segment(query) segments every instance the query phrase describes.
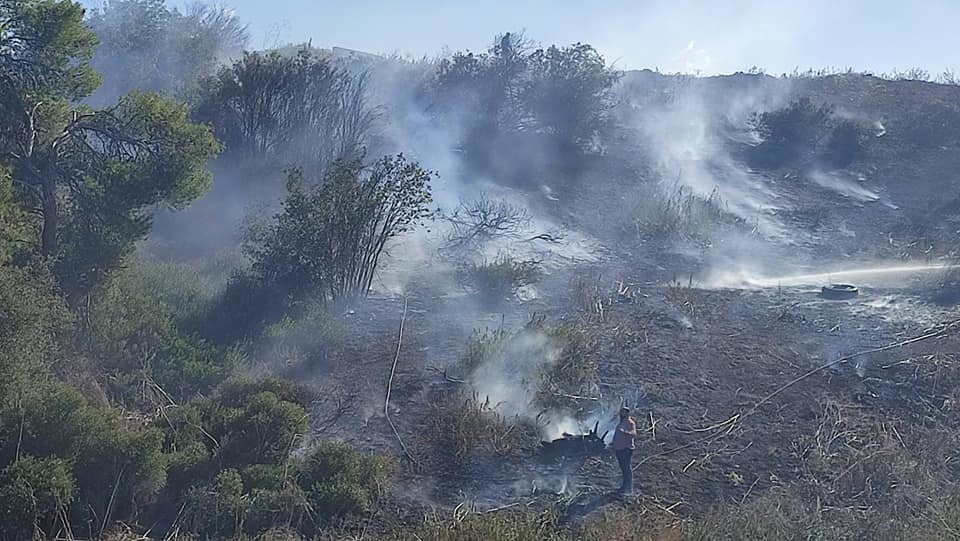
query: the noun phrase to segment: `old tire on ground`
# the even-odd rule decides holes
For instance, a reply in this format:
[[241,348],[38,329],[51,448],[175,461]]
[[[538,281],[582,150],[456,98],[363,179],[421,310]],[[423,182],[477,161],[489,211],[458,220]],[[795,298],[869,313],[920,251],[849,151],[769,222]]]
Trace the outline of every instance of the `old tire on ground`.
[[824,298],[834,300],[842,300],[854,298],[859,295],[859,289],[855,286],[848,284],[832,284],[827,286],[823,286],[821,290],[821,296]]

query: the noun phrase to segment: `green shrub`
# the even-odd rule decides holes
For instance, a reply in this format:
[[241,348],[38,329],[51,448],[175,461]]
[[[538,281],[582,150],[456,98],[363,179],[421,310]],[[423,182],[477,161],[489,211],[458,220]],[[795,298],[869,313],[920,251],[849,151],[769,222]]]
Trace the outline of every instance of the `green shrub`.
[[321,518],[330,519],[352,514],[367,512],[376,496],[384,493],[391,469],[389,462],[383,457],[361,453],[340,442],[327,441],[320,444],[307,455],[300,466],[298,480],[313,510]]
[[37,458],[25,456],[9,465],[0,472],[0,535],[5,539],[33,539],[37,529],[41,532],[52,532],[61,521],[64,511],[69,508],[75,496],[76,488],[69,462],[59,458]]
[[211,300],[212,291],[206,280],[194,266],[188,264],[171,262],[134,260],[128,267],[122,270],[116,278],[126,292],[136,288],[152,298],[166,311],[170,312],[178,323],[193,323],[200,319],[206,311]]
[[283,209],[269,224],[261,224],[250,231],[247,247],[255,275],[266,283],[274,284],[284,290],[315,295],[322,301],[363,297],[368,294],[385,246],[394,238],[410,231],[432,216],[429,183],[434,174],[399,155],[382,157],[367,166],[358,159],[341,160],[334,163],[312,187],[305,187],[302,171],[291,171],[288,180],[289,193],[283,204]]
[[308,427],[307,406],[311,399],[305,390],[283,380],[266,378],[257,380],[241,379],[228,380],[211,396],[196,400],[182,407],[169,409],[165,418],[158,420],[157,425],[165,430],[164,448],[168,451],[169,493],[174,500],[182,499],[190,510],[185,526],[192,532],[206,536],[221,537],[260,533],[279,524],[300,524],[311,515],[304,496],[296,482],[297,460],[292,454]]
[[495,307],[505,300],[515,295],[520,288],[537,283],[542,275],[542,266],[538,261],[530,260],[518,260],[508,256],[502,256],[491,262],[472,263],[460,270],[460,279],[462,283],[473,290],[480,298],[483,304],[489,307]]
[[168,393],[179,402],[215,386],[242,360],[237,350],[215,347],[185,329],[200,318],[206,306],[202,282],[196,274],[176,265],[136,263],[116,276],[98,292],[90,307],[87,320],[88,327],[81,337],[89,350],[94,353],[103,368],[112,374],[111,382],[119,395],[129,399],[143,398],[143,387],[162,395]]
[[552,511],[542,513],[524,512],[514,513],[510,512],[487,514],[469,514],[461,520],[434,520],[427,522],[408,534],[394,534],[383,539],[428,539],[436,541],[483,541],[487,540],[510,541],[527,541],[532,540],[555,541],[571,539],[558,524],[558,515]]
[[[76,535],[95,534],[101,522],[120,519],[133,520],[138,509],[153,500],[165,482],[164,461],[160,451],[161,433],[153,428],[133,430],[124,427],[116,413],[90,406],[78,392],[60,384],[45,384],[37,383],[0,408],[0,468],[9,468],[11,464],[19,464],[23,457],[32,456],[44,465],[56,468],[67,464],[75,487],[75,500],[68,513]],[[67,481],[61,481],[58,489],[61,496]],[[67,478],[58,474],[47,481]]]
[[247,380],[229,380],[212,396],[194,401],[182,407],[169,409],[165,417],[157,421],[157,425],[166,431],[165,448],[171,453],[170,466],[171,489],[182,492],[191,486],[212,480],[221,470],[233,468],[239,470],[255,464],[275,465],[285,463],[308,427],[307,405],[310,400],[302,390],[287,382],[275,379]]
[[[233,469],[223,470],[211,481],[189,489],[183,497],[185,512],[184,528],[192,533],[214,538],[234,538],[244,535],[256,536],[282,525],[308,530],[315,525],[313,520],[314,514],[293,476],[296,471],[283,468],[252,469],[248,468],[239,472]],[[252,487],[256,484],[263,484],[269,488]],[[252,474],[258,479],[250,479]]]
[[344,344],[344,329],[340,322],[330,315],[327,308],[319,302],[306,302],[297,311],[297,315],[286,315],[276,322],[266,326],[262,333],[259,348],[254,354],[257,360],[277,370],[293,370],[308,368],[307,364],[321,363],[331,354]]
[[71,318],[64,300],[53,293],[54,288],[52,279],[39,269],[29,269],[0,265],[0,404],[15,389],[21,388],[21,383],[44,376],[50,367],[51,356],[58,351],[62,335],[69,329]]
[[189,531],[199,534],[219,537],[236,536],[244,532],[244,518],[250,506],[250,500],[245,497],[242,478],[236,470],[227,469],[220,472],[210,484],[192,488],[186,494],[184,500],[184,527]]
[[384,492],[390,471],[389,461],[381,457],[361,453],[340,442],[324,442],[300,459],[291,459],[289,464],[281,465],[256,464],[240,469],[223,469],[207,481],[187,489],[184,495],[186,513],[184,525],[187,530],[200,535],[218,538],[262,534],[282,525],[309,533],[329,524],[333,520],[368,511],[376,496]]

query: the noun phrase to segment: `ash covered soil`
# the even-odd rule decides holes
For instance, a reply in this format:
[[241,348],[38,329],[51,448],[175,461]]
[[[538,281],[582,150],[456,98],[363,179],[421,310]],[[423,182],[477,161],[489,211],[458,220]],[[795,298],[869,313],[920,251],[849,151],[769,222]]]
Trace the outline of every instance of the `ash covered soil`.
[[[949,334],[817,369],[841,357],[894,344],[933,332],[956,317],[955,311],[929,303],[923,297],[928,281],[914,279],[894,288],[864,288],[856,300],[833,301],[820,298],[817,288],[799,286],[753,290],[709,290],[670,282],[666,271],[624,273],[615,280],[599,278],[605,293],[602,312],[577,304],[574,285],[559,282],[545,287],[538,300],[514,303],[504,310],[466,318],[457,307],[463,299],[432,296],[424,290],[410,292],[399,357],[394,357],[404,299],[376,298],[342,316],[352,338],[349,349],[318,378],[319,387],[354,400],[348,405],[329,398],[317,405],[318,436],[341,438],[359,447],[394,455],[404,464],[389,507],[403,516],[421,509],[466,507],[477,511],[562,506],[564,519],[578,521],[607,506],[635,507],[671,516],[691,516],[724,502],[739,502],[810,479],[829,485],[836,505],[869,504],[909,490],[893,477],[877,478],[870,461],[889,453],[905,455],[903,467],[920,460],[934,436],[954,443],[959,419],[954,410],[956,375],[949,366],[960,340]],[[536,444],[506,453],[482,452],[462,461],[445,461],[426,435],[439,399],[471,391],[458,364],[474,329],[520,329],[534,313],[554,323],[574,322],[595,341],[589,355],[596,368],[593,395],[569,401],[587,429],[602,405],[624,402],[632,406],[642,432],[635,457],[637,496],[626,501],[614,495],[620,476],[611,452],[546,457]],[[390,415],[413,459],[407,458],[384,416],[383,405],[393,359],[398,359],[390,402]],[[934,476],[955,481],[953,449]],[[811,452],[830,465],[811,472]],[[613,294],[625,284],[630,292],[624,296]]]
[[[571,258],[549,270],[534,294],[480,310],[469,294],[442,285],[436,276],[411,281],[401,294],[382,293],[338,312],[348,343],[315,363],[308,376],[322,396],[315,407],[314,438],[340,438],[362,449],[390,454],[401,464],[389,501],[376,512],[381,523],[415,521],[431,510],[478,511],[556,508],[564,522],[577,522],[608,509],[628,508],[671,520],[697,516],[723,504],[738,504],[770,494],[798,493],[828,510],[914,509],[931,494],[958,481],[957,429],[960,337],[950,331],[957,310],[931,301],[943,272],[906,273],[880,281],[864,280],[857,299],[830,301],[817,295],[830,276],[803,284],[756,287],[735,280],[746,275],[785,276],[866,267],[949,263],[954,237],[950,194],[957,193],[956,145],[916,146],[896,136],[909,114],[892,106],[907,90],[896,83],[838,76],[804,83],[804,92],[843,104],[857,103],[865,115],[884,110],[887,132],[877,134],[870,155],[826,184],[804,168],[748,172],[775,197],[776,206],[758,212],[789,235],[766,235],[760,221],[737,216],[720,236],[677,239],[635,233],[616,213],[638,200],[637,177],[655,180],[660,173],[644,168],[645,155],[630,164],[599,161],[590,174],[599,180],[588,190],[554,190],[549,197],[530,197],[529,206],[567,228],[597,239],[590,261]],[[538,317],[548,325],[571,325],[589,345],[576,353],[592,368],[589,385],[561,400],[563,415],[583,421],[584,432],[596,421],[609,425],[613,406],[631,405],[641,433],[634,459],[637,496],[618,498],[619,472],[611,452],[544,454],[538,442],[551,434],[549,413],[525,424],[505,413],[500,421],[525,435],[507,449],[483,448],[455,458],[433,432],[440,409],[452,399],[476,408],[488,398],[475,388],[463,361],[469,340],[479,332],[518,332]],[[923,103],[940,105],[953,90],[936,87]],[[736,84],[722,77],[698,84]],[[497,417],[497,403],[486,413]],[[389,386],[388,420],[384,410]]]

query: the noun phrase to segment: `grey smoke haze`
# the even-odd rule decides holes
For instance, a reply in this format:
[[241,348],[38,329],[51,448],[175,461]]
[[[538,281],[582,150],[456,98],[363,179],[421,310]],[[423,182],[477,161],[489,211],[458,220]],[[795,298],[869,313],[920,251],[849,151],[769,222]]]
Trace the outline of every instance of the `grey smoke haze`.
[[504,348],[488,358],[471,373],[468,380],[481,399],[488,402],[496,411],[508,417],[518,416],[527,420],[537,420],[537,411],[533,404],[540,382],[541,371],[556,362],[562,351],[550,337],[540,332],[533,331],[521,333],[509,340]]
[[[797,97],[793,83],[784,79],[743,75],[726,80],[663,76],[649,72],[630,74],[619,90],[623,104],[614,120],[629,132],[627,152],[652,170],[653,178],[633,178],[637,186],[647,182],[668,188],[677,184],[704,199],[717,190],[727,211],[754,227],[753,233],[734,233],[717,240],[702,258],[709,277],[720,271],[746,276],[787,271],[801,262],[779,259],[777,248],[804,237],[780,216],[790,205],[763,175],[750,169],[736,150],[761,141],[748,122],[754,114],[783,107]],[[523,207],[531,216],[529,223],[515,234],[486,240],[472,250],[449,258],[438,254],[451,227],[440,220],[389,245],[374,286],[378,294],[400,295],[410,290],[411,281],[428,279],[449,297],[464,295],[452,276],[458,263],[488,260],[504,255],[542,261],[549,272],[564,276],[579,262],[603,263],[606,246],[589,232],[573,229],[559,217],[545,212],[537,200],[554,198],[551,185],[542,190],[506,186],[508,179],[476,171],[457,147],[467,128],[467,119],[476,115],[467,99],[459,110],[449,111],[440,119],[418,92],[433,75],[437,65],[429,60],[411,61],[400,58],[379,58],[347,54],[333,60],[345,69],[370,75],[366,95],[368,105],[384,112],[382,123],[365,133],[362,142],[370,158],[399,151],[440,175],[432,185],[435,208],[447,212],[484,194]],[[252,179],[249,169],[225,158],[214,164],[216,178],[214,190],[183,213],[159,215],[152,240],[167,243],[167,255],[178,258],[205,257],[239,243],[243,221],[270,216],[284,193],[282,163]],[[521,334],[504,352],[482,364],[469,377],[469,384],[502,415],[534,421],[548,420],[542,436],[552,439],[565,432],[580,432],[601,420],[601,431],[608,426],[614,404],[607,404],[580,420],[565,412],[541,412],[533,405],[541,372],[555,363],[560,351],[548,336],[534,332]],[[867,201],[879,198],[858,179],[812,169],[803,172],[805,180],[846,197]],[[498,171],[524,170],[523,160],[545,160],[546,153],[532,145],[498,157]],[[459,320],[466,322],[481,321],[486,314],[474,301],[459,304]],[[561,243],[530,242],[538,233],[562,231]],[[108,62],[103,64],[107,79],[123,79],[127,74]],[[588,189],[598,173],[587,170],[576,181],[579,189]],[[324,139],[325,132],[305,133],[299,143],[312,144],[309,138]],[[539,187],[551,179],[530,179],[531,185]],[[528,299],[539,294],[533,287],[523,293]],[[562,43],[590,38],[584,35]],[[697,51],[691,41],[687,53]]]
[[[745,221],[757,224],[760,234],[772,238],[786,238],[786,228],[773,213],[780,205],[776,194],[770,190],[762,177],[752,172],[732,154],[735,143],[756,143],[756,134],[750,132],[748,121],[753,114],[778,108],[790,102],[790,83],[780,80],[746,76],[734,92],[719,92],[717,86],[695,78],[675,78],[672,86],[665,89],[665,99],[659,102],[635,103],[632,109],[632,121],[640,135],[638,146],[648,153],[662,184],[669,186],[675,183],[685,186],[701,197],[706,198],[716,189],[728,210]],[[634,86],[625,86],[626,100],[638,100],[648,93],[651,85],[663,84],[661,76],[641,73],[636,77],[642,79]],[[644,84],[643,79],[658,79]]]
[[104,76],[102,84],[86,102],[96,106],[110,105],[120,96],[135,90],[146,91],[159,91],[184,96],[193,90],[192,85],[198,77],[212,73],[218,65],[240,55],[249,43],[248,25],[236,16],[235,12],[221,3],[190,2],[178,8],[158,9],[147,3],[118,1],[99,3],[87,12],[87,22],[96,33],[100,41],[95,50],[93,65]]
[[[538,330],[524,330],[509,338],[502,348],[494,348],[493,352],[469,374],[467,382],[473,392],[496,413],[507,418],[517,418],[539,425],[541,439],[549,441],[562,437],[564,433],[581,434],[592,430],[597,423],[600,435],[611,430],[620,404],[614,403],[602,403],[581,419],[568,413],[541,409],[535,404],[542,374],[556,363],[562,352],[562,347],[554,338]],[[612,440],[612,433],[606,437]]]

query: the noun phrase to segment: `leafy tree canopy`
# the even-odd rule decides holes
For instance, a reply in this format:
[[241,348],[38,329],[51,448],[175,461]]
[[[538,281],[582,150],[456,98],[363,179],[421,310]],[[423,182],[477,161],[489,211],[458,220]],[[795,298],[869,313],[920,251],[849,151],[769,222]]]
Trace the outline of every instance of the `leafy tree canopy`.
[[[150,227],[149,210],[156,205],[182,206],[208,189],[211,177],[203,167],[220,149],[209,129],[191,123],[186,108],[161,95],[140,93],[125,96],[113,108],[98,110],[75,104],[94,90],[100,81],[89,62],[97,38],[83,23],[83,9],[75,2],[42,0],[0,0],[0,169],[0,219],[7,221],[14,219],[5,177],[10,176],[17,206],[37,219],[32,249],[50,260],[68,293],[81,293],[100,280]],[[0,253],[10,252],[0,241]]]
[[416,227],[431,215],[429,206],[432,201],[429,182],[433,175],[415,162],[409,162],[401,155],[383,157],[367,167],[357,160],[338,162],[316,188],[304,187],[302,175],[297,171],[291,173],[289,195],[274,222],[254,230],[248,248],[253,261],[253,270],[268,283],[277,285],[282,291],[313,290],[328,300],[367,294],[381,256],[390,240]]
[[312,174],[321,175],[325,168],[338,159],[352,159],[359,155],[378,118],[378,109],[368,104],[367,75],[363,73],[355,74],[336,66],[305,47],[293,55],[278,53],[245,53],[242,58],[202,81],[195,109],[196,118],[213,126],[218,137],[223,141],[230,156],[251,164],[267,164],[272,167],[295,163]]
[[567,47],[534,48],[520,33],[506,33],[497,37],[492,47],[485,53],[459,52],[439,63],[435,85],[435,94],[442,108],[449,113],[468,117],[467,146],[476,152],[489,144],[489,137],[511,133],[526,132],[549,134],[565,147],[584,148],[605,124],[612,102],[612,88],[621,75],[609,67],[601,56],[592,46],[578,43]]

